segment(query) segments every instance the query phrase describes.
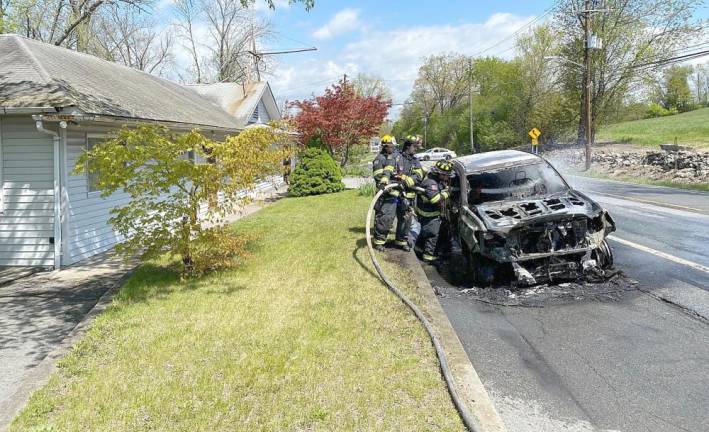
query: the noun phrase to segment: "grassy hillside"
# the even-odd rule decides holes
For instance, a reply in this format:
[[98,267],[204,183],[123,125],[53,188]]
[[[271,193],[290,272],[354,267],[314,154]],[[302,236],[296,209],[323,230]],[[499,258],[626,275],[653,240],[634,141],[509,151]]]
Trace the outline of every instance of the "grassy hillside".
[[604,127],[598,134],[597,139],[631,143],[642,145],[656,145],[674,142],[676,136],[679,145],[688,145],[705,148],[709,147],[709,107],[672,116],[618,123]]

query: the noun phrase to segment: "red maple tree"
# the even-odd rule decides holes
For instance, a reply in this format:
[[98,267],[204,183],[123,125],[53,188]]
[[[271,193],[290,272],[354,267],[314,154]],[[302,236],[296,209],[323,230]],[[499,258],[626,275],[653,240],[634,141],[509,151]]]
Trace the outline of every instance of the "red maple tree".
[[347,162],[353,145],[366,143],[370,138],[378,134],[380,127],[386,116],[391,105],[391,101],[384,98],[380,95],[369,97],[359,96],[352,85],[342,81],[326,89],[324,95],[305,100],[292,102],[288,106],[298,108],[298,112],[292,119],[301,137],[302,144],[306,145],[315,138],[319,138],[332,156],[339,160],[343,167]]

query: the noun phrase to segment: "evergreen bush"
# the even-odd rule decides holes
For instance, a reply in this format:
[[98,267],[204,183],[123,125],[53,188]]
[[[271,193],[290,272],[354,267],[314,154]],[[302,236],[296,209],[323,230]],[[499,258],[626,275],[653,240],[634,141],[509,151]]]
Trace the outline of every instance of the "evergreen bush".
[[318,148],[309,148],[300,154],[298,163],[291,177],[289,188],[289,194],[296,197],[300,196],[317,195],[342,191],[344,188],[342,181],[342,173],[340,167],[326,151]]

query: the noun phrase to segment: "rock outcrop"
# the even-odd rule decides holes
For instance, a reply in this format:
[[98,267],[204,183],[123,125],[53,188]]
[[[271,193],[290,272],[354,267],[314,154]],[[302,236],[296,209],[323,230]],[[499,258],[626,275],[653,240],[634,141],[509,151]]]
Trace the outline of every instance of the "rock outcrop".
[[[592,159],[595,168],[608,174],[613,177],[643,177],[648,179],[686,183],[709,183],[709,152],[700,152],[686,151],[670,152],[653,150],[632,152],[616,152],[604,150],[595,150]],[[572,149],[568,150],[557,150],[545,153],[544,156],[561,169],[570,169],[575,170],[584,165],[584,153],[582,149]]]

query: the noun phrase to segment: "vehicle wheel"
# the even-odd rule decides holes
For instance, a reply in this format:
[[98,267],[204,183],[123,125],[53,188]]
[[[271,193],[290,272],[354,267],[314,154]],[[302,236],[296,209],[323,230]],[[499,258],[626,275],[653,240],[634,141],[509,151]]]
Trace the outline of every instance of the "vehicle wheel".
[[484,287],[489,286],[495,282],[495,273],[496,267],[487,259],[478,253],[472,253],[466,243],[463,243],[462,250],[466,269],[465,276],[468,281],[478,287]]
[[461,241],[461,254],[463,258],[463,268],[462,275],[465,280],[465,283],[471,283],[475,284],[475,274],[473,258],[470,249],[464,241]]
[[594,257],[598,264],[601,269],[605,269],[609,268],[613,266],[614,260],[613,253],[606,240],[603,240],[599,247],[594,250]]
[[423,159],[425,161],[429,161],[430,159],[431,158],[427,155],[428,156],[424,156]]
[[450,155],[446,155],[445,158],[445,160],[450,160],[451,158],[451,156]]

